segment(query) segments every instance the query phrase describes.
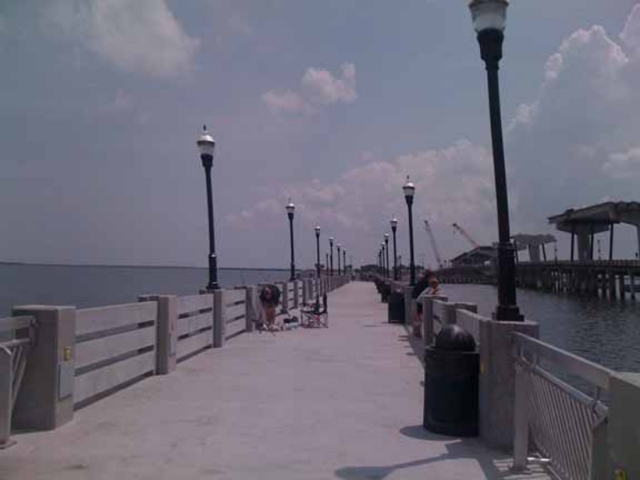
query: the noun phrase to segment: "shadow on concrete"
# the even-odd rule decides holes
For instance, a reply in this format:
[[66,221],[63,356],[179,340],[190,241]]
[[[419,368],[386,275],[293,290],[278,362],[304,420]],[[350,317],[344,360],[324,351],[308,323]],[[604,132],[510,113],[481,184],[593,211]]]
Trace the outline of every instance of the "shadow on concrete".
[[[405,330],[407,333],[398,337],[401,342],[406,342],[411,349],[413,353],[419,360],[424,369],[424,357],[423,342],[421,338],[417,338],[407,331],[409,327],[405,326]],[[411,355],[409,352],[407,355]]]
[[508,456],[489,451],[477,439],[455,439],[426,431],[421,425],[401,428],[400,433],[410,438],[431,441],[451,442],[445,445],[447,452],[437,456],[424,458],[411,461],[388,465],[374,466],[351,466],[340,468],[334,472],[337,478],[347,480],[382,480],[400,470],[423,466],[443,461],[448,461],[460,459],[471,459],[476,461],[482,470],[486,480],[505,480],[518,478],[525,478],[532,480],[550,478],[544,473],[529,473],[524,477],[515,474],[508,469],[512,461]]

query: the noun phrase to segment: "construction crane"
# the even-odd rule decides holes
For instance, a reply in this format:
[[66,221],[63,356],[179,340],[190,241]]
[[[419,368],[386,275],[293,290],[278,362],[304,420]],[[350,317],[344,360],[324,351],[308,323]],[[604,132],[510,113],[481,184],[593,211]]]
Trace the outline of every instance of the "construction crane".
[[464,230],[461,226],[456,223],[453,223],[452,226],[454,230],[458,232],[465,237],[465,239],[471,243],[474,248],[478,248],[480,245]]
[[428,220],[424,219],[425,227],[425,228],[429,236],[432,248],[438,264],[439,268],[443,268],[445,266],[444,265],[440,256],[434,236],[429,224]]

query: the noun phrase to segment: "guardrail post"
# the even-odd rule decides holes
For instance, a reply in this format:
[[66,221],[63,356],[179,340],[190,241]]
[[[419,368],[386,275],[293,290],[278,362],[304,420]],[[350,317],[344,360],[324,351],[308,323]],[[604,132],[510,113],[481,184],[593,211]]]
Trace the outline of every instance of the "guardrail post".
[[516,471],[524,471],[527,466],[529,432],[528,405],[529,397],[527,373],[521,364],[516,363],[515,368],[516,372],[515,377],[515,384],[514,429],[514,442],[513,446],[514,452],[514,460],[513,469]]
[[302,305],[306,305],[308,302],[308,295],[309,297],[308,289],[309,279],[305,279],[301,281],[302,283],[302,294],[301,303],[299,303],[298,308]]
[[637,407],[640,403],[640,373],[614,373],[610,380],[610,396],[608,432],[613,466],[617,475],[615,478],[633,479],[640,478],[640,425],[640,418],[637,413]]
[[12,355],[8,348],[0,348],[0,449],[6,448],[14,443],[10,440],[11,428],[12,406],[12,384],[13,380],[12,369]]
[[290,307],[289,303],[289,299],[288,282],[284,282],[280,285],[281,291],[281,306],[283,312],[289,312]]
[[444,302],[448,301],[448,297],[443,295],[425,295],[422,300],[423,304],[423,328],[424,342],[426,346],[431,345],[434,339],[433,316],[433,301],[436,300],[444,301]]
[[591,460],[589,471],[589,480],[598,480],[611,478],[611,472],[614,472],[611,456],[608,433],[608,420],[605,416],[595,425],[592,431]]
[[514,322],[489,320],[480,322],[479,339],[480,362],[479,401],[479,426],[480,436],[485,443],[492,447],[504,450],[508,450],[512,448],[514,440],[515,373],[513,354],[513,342],[512,333],[517,332],[536,338],[538,337],[538,324],[530,321]]
[[293,282],[294,288],[294,307],[292,308],[299,308],[301,303],[301,301],[299,289],[300,280],[296,280]]
[[246,286],[245,289],[246,294],[245,301],[245,328],[246,332],[253,332],[254,330],[256,321],[258,316],[258,312],[256,310],[256,303],[258,302],[259,288],[255,286]]
[[177,319],[178,315],[177,306],[177,297],[172,295],[142,295],[138,297],[138,301],[143,302],[153,301],[157,302],[156,344],[156,375],[162,375],[167,374],[175,370],[177,363]]
[[214,290],[214,300],[213,333],[213,348],[220,348],[224,346],[226,338],[226,321],[224,299],[224,290]]
[[75,350],[75,307],[32,305],[13,307],[12,316],[34,316],[36,325],[35,343],[31,346],[27,360],[25,372],[13,412],[13,424],[16,428],[34,430],[52,430],[72,420],[73,416],[73,383],[75,372],[74,362]]

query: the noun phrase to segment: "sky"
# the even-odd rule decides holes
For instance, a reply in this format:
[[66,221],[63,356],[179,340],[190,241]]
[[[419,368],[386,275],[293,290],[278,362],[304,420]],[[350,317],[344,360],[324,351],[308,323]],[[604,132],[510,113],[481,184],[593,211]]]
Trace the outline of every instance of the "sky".
[[[374,262],[391,217],[398,217],[398,253],[408,259],[407,211],[401,188],[408,174],[416,187],[414,218],[417,262],[436,266],[423,221],[428,218],[444,259],[468,250],[470,244],[450,227],[456,221],[479,243],[487,244],[498,239],[485,74],[465,0],[366,1],[230,0],[0,0],[0,202],[0,260],[63,263],[206,266],[208,242],[204,173],[195,143],[205,123],[216,140],[213,181],[217,254],[222,267],[287,267],[289,263],[288,221],[284,210],[289,198],[295,203],[296,264],[305,269],[315,264],[315,225],[321,225],[322,257],[332,235],[356,265]],[[570,208],[611,200],[639,200],[640,149],[640,5],[634,0],[513,0],[509,9],[500,76],[512,233],[555,233],[546,218]],[[615,258],[632,257],[637,248],[633,226],[619,226],[616,233]],[[569,235],[557,232],[559,259],[569,256]],[[608,235],[602,234],[602,252],[608,252]]]

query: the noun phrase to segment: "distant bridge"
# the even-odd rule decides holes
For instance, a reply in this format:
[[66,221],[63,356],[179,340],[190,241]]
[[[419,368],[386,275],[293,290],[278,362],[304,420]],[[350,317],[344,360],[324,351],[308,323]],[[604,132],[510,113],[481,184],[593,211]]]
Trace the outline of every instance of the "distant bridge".
[[[554,292],[565,292],[612,299],[621,298],[623,301],[628,293],[633,300],[640,289],[635,280],[640,277],[640,260],[585,260],[576,261],[519,262],[516,266],[517,283],[519,287]],[[442,283],[471,284],[497,284],[497,268],[491,264],[474,266],[473,265],[452,267],[438,270],[436,274]]]

